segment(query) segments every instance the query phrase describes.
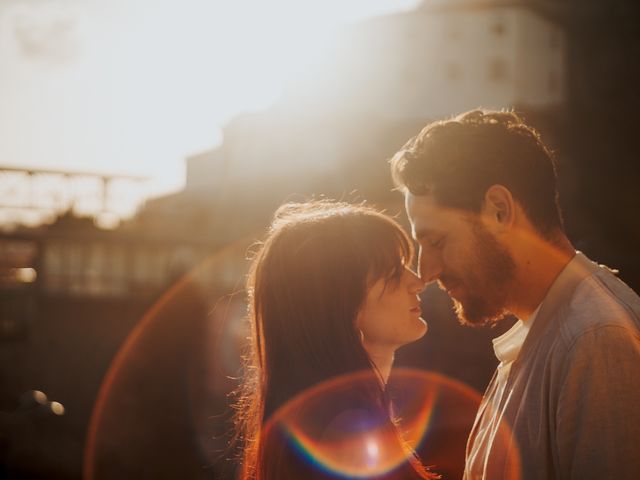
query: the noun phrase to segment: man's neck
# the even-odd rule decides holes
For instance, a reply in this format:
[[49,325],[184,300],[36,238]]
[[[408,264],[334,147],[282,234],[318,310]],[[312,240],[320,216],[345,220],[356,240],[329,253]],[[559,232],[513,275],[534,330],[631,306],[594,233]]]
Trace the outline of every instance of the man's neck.
[[509,310],[519,318],[528,319],[544,299],[558,276],[575,255],[575,249],[563,234],[558,241],[552,243],[539,238],[529,238],[525,241],[516,258],[518,269],[517,279],[511,294],[510,306]]

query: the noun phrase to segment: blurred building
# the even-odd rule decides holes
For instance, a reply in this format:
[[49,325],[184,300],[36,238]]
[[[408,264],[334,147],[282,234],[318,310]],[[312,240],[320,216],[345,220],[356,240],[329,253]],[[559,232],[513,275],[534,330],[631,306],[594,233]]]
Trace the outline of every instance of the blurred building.
[[[343,28],[329,59],[293,82],[277,104],[262,112],[241,115],[225,126],[222,146],[187,158],[187,184],[183,192],[148,201],[135,218],[113,231],[105,231],[66,215],[53,224],[5,234],[2,284],[37,284],[40,293],[96,297],[117,297],[157,291],[219,247],[233,242],[242,234],[257,234],[275,205],[316,193],[341,197],[355,189],[381,204],[393,203],[385,160],[427,121],[478,106],[517,109],[537,118],[552,117],[563,108],[565,83],[565,43],[562,29],[522,1],[486,0],[426,0],[414,11],[375,18]],[[220,274],[226,284],[238,273],[237,267],[230,266]]]
[[224,142],[219,148],[188,158],[187,163],[187,182],[185,194],[214,203],[232,201],[241,204],[244,198],[269,189],[304,194],[315,190],[309,186],[323,184],[323,192],[340,196],[356,188],[365,194],[390,186],[384,160],[428,121],[477,107],[512,108],[522,112],[542,130],[552,131],[564,106],[565,93],[566,49],[563,29],[523,1],[483,0],[426,0],[414,11],[375,18],[346,27],[339,32],[335,47],[323,62],[294,81],[278,103],[264,112],[243,115],[230,122],[223,131]]
[[[134,404],[142,411],[149,411],[147,402],[157,401],[156,385],[166,385],[160,394],[164,400],[152,424],[175,425],[167,420],[181,409],[188,413],[193,406],[182,403],[181,386],[189,389],[191,397],[212,408],[221,405],[211,400],[221,397],[234,385],[227,377],[237,374],[239,358],[231,343],[239,335],[225,319],[242,315],[245,310],[235,303],[213,310],[220,297],[241,284],[245,266],[244,255],[247,246],[241,242],[224,246],[218,239],[198,234],[201,228],[182,219],[178,228],[167,215],[160,221],[156,216],[142,214],[114,230],[102,230],[89,218],[79,218],[69,214],[61,216],[53,224],[32,228],[19,228],[0,235],[0,450],[0,478],[80,478],[88,425],[100,387],[118,352],[122,351],[135,330],[151,332],[151,339],[142,346],[129,348],[142,366],[134,386],[122,392],[123,407],[114,413],[120,418],[129,418]],[[163,467],[170,463],[178,470],[186,465],[195,468],[211,462],[197,455],[198,450],[208,453],[215,426],[204,417],[202,429],[203,446],[198,444],[199,437],[190,437],[197,458],[164,456]],[[21,401],[30,390],[40,390],[64,405],[65,415],[56,417]],[[152,312],[162,311],[170,304],[177,305],[157,323]],[[135,361],[126,361],[119,375],[130,375]],[[183,303],[175,300],[188,284],[189,300]],[[179,441],[167,434],[167,447],[171,450]],[[125,423],[132,428],[141,428],[135,417]],[[224,345],[225,349],[206,350],[204,345]],[[183,370],[192,365],[194,372]],[[169,397],[176,400],[168,407]],[[206,376],[207,381],[194,381]]]
[[564,98],[565,63],[564,33],[560,26],[539,15],[526,1],[426,0],[416,11],[369,20],[345,32],[340,44],[347,46],[338,59],[340,72],[345,82],[344,100],[352,99],[373,109],[380,116],[402,121],[410,116],[421,120],[441,117],[480,106],[492,108],[516,108],[524,110],[555,109],[561,106]]

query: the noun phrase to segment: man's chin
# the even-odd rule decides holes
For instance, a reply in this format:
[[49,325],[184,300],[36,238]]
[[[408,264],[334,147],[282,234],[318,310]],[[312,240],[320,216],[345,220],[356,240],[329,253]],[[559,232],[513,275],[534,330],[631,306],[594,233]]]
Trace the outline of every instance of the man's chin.
[[474,305],[466,305],[460,301],[453,299],[455,312],[458,320],[461,325],[477,328],[489,326],[493,326],[501,320],[504,319],[508,312],[503,309],[498,310],[486,308],[486,305],[482,305],[478,304]]

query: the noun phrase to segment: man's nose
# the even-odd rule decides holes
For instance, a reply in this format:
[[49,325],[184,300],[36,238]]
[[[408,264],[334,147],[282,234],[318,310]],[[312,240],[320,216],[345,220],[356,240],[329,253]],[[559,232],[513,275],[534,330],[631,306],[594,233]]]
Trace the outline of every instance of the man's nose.
[[425,285],[437,280],[442,272],[442,262],[437,254],[425,255],[422,251],[419,260],[419,276]]
[[413,294],[420,294],[426,288],[426,284],[422,279],[419,274],[415,273],[413,270],[409,270],[409,275],[411,276],[410,281],[410,292]]

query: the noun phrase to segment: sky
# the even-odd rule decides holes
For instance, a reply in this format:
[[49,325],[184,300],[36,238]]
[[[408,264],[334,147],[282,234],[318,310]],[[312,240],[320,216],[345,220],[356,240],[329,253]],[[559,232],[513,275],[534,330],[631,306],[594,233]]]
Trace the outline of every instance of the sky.
[[184,184],[184,157],[218,146],[222,140],[221,128],[238,113],[264,109],[276,101],[288,82],[329,48],[334,28],[372,16],[414,8],[420,0],[33,0],[0,0],[0,166],[9,166],[149,176],[152,191],[160,193],[179,189]]

